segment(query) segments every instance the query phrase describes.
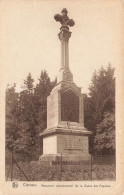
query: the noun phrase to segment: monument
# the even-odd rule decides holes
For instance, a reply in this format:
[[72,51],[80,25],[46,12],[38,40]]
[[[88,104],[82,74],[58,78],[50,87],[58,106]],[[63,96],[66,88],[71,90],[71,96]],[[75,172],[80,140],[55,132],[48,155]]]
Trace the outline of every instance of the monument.
[[69,38],[71,37],[71,33],[69,30],[69,26],[74,26],[75,22],[71,19],[69,19],[67,9],[64,8],[61,13],[54,16],[55,20],[61,23],[61,27],[58,36],[61,42],[61,65],[59,73],[57,77],[57,84],[52,90],[50,94],[47,98],[47,128],[40,135],[43,139],[43,155],[40,156],[39,160],[42,161],[49,161],[47,162],[55,161],[60,159],[62,154],[62,159],[66,161],[71,161],[88,160],[90,159],[89,148],[89,135],[92,133],[84,127],[84,116],[83,99],[83,95],[80,88],[73,82],[73,76],[70,70],[69,65],[69,52],[68,48]]

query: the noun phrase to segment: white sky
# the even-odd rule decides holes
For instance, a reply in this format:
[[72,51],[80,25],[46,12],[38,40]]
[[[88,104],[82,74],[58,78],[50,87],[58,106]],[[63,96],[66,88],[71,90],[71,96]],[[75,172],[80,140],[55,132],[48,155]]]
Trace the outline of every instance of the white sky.
[[2,66],[1,69],[4,73],[3,78],[5,84],[10,83],[17,83],[20,87],[30,71],[36,82],[40,74],[41,70],[45,69],[48,73],[52,81],[57,75],[60,67],[61,53],[61,47],[57,34],[59,33],[60,23],[54,20],[54,15],[58,13],[60,14],[63,8],[67,8],[69,17],[75,21],[75,26],[70,28],[72,35],[69,41],[69,62],[70,68],[73,74],[74,82],[81,88],[83,93],[87,92],[88,87],[91,81],[92,75],[95,69],[97,70],[102,66],[106,68],[110,62],[113,67],[119,66],[121,62],[121,54],[122,12],[122,5],[119,0],[100,0],[64,1],[43,1],[38,0],[36,1],[13,0],[1,2],[1,37],[1,62]]

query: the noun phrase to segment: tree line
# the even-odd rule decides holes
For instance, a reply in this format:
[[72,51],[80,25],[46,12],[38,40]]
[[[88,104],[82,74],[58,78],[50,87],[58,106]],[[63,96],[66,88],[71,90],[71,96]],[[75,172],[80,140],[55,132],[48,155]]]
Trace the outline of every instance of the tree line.
[[[34,80],[32,77],[31,73],[29,73],[23,84],[23,89],[19,92],[17,92],[15,83],[12,87],[8,86],[6,90],[6,149],[11,151],[13,150],[17,153],[22,153],[26,155],[30,155],[33,154],[37,156],[40,156],[42,152],[42,141],[39,135],[46,127],[47,121],[47,97],[52,89],[56,84],[56,79],[53,81],[50,80],[48,73],[45,70],[41,72],[40,76],[36,85],[34,85]],[[109,64],[108,68],[102,68],[99,70],[94,72],[91,83],[89,87],[89,94],[84,94],[84,105],[85,127],[92,132],[92,136],[90,138],[90,152],[101,152],[114,153],[115,149],[115,86],[114,69]]]
[[47,97],[50,93],[50,92],[55,85],[56,83],[56,78],[55,80],[51,82],[47,72],[45,71],[41,71],[40,78],[39,77],[38,82],[34,87],[34,80],[30,72],[27,77],[24,81],[23,88],[24,88],[21,92],[17,92],[16,88],[16,84],[15,84],[11,87],[7,87],[6,92],[6,148],[11,151],[14,150],[14,152],[23,154],[28,155],[32,154],[34,151],[34,155],[41,155],[42,149],[42,141],[39,137],[39,133],[40,133],[46,128],[47,120]]

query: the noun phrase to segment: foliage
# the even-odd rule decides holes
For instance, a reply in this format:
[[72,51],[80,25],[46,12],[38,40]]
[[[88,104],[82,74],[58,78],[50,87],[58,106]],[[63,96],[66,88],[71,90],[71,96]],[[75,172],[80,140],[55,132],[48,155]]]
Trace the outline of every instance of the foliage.
[[50,92],[54,86],[53,82],[51,82],[46,71],[41,71],[40,77],[39,80],[38,78],[39,82],[36,86],[34,91],[35,101],[34,99],[35,103],[35,106],[38,113],[37,119],[38,123],[37,128],[38,132],[41,132],[42,129],[42,131],[46,128],[47,124],[47,97],[50,93]]
[[12,150],[15,145],[17,144],[17,140],[19,135],[19,125],[18,121],[20,117],[19,104],[19,99],[18,101],[19,95],[15,90],[16,86],[15,83],[11,88],[7,88],[6,93],[6,147],[10,150]]
[[[104,117],[105,113],[109,113],[107,112],[114,114],[115,112],[115,86],[114,69],[113,69],[110,64],[107,69],[104,69],[103,67],[97,72],[95,71],[93,76],[91,84],[89,88],[89,94],[84,96],[84,100],[85,124],[86,128],[92,132],[92,136],[90,139],[90,149],[91,147],[94,152],[94,139],[96,135],[97,127],[97,125],[101,123],[104,119]],[[102,146],[101,148],[98,148],[102,150]],[[95,149],[98,149],[96,146]],[[113,137],[112,137],[113,139],[115,138]],[[95,143],[96,144],[99,142]]]
[[[58,180],[67,181],[86,181],[91,180],[91,166],[90,164],[84,165],[62,165],[62,172],[60,166],[61,165],[48,165],[46,164],[41,166],[41,165],[39,161],[34,161],[30,162],[19,162],[19,165],[23,171],[26,175],[30,182],[31,181],[60,181]],[[93,164],[92,169],[92,180],[115,180],[115,168],[114,164],[108,165],[100,164]],[[14,165],[14,172],[13,177],[14,175],[14,180],[23,181],[27,180],[17,167],[18,166]],[[9,168],[7,165],[6,170],[6,176]]]
[[31,75],[31,73],[29,73],[26,80],[24,80],[24,83],[27,91],[30,93],[33,91],[33,87],[35,87],[33,85],[34,81]]
[[22,91],[18,92],[16,92],[16,85],[7,88],[6,93],[6,146],[9,150],[13,150],[13,149],[17,152],[22,152],[30,154],[35,150],[35,147],[37,147],[37,151],[41,152],[40,151],[41,146],[42,147],[40,138],[39,137],[39,132],[42,132],[46,127],[46,111],[47,97],[50,93],[50,92],[55,85],[56,81],[51,82],[49,77],[46,71],[42,71],[39,79],[39,83],[34,86],[34,80],[30,72],[27,77],[24,81],[24,86]]
[[95,141],[94,139],[95,147],[98,151],[102,150],[106,148],[108,148],[112,150],[115,149],[115,115],[112,113],[105,113],[104,116],[104,118],[101,123],[97,125],[96,132]]

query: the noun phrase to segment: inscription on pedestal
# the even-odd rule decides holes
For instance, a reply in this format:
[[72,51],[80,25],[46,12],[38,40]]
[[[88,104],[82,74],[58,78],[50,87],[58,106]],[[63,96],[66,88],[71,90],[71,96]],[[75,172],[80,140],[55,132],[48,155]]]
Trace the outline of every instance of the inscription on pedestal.
[[65,139],[65,145],[64,149],[67,150],[83,150],[83,141],[82,137],[78,137],[74,136],[76,137],[69,135],[71,136],[67,135],[69,136]]

